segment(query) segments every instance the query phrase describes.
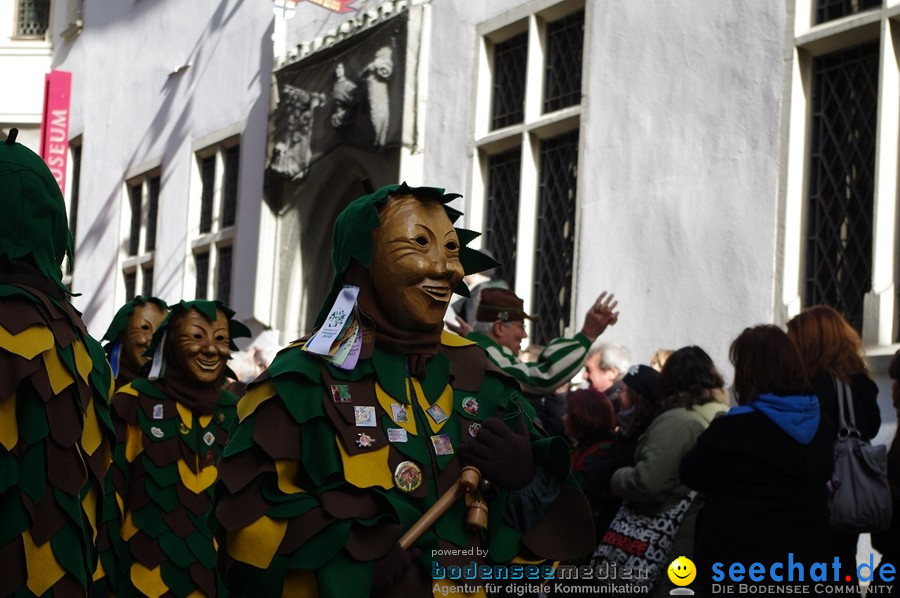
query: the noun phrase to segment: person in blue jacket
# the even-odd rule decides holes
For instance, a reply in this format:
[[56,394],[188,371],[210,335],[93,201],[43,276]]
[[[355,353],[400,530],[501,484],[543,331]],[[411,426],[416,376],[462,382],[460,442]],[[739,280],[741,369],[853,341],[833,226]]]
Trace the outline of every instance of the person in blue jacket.
[[[699,580],[708,594],[711,582],[730,584],[729,570],[732,563],[743,563],[745,571],[753,563],[763,563],[767,577],[773,562],[786,564],[776,571],[786,575],[789,560],[803,564],[804,582],[810,585],[810,567],[815,562],[831,563],[830,531],[826,487],[833,470],[832,441],[833,431],[827,418],[821,418],[818,399],[811,393],[805,366],[795,346],[783,331],[769,324],[745,329],[730,347],[730,358],[735,368],[734,385],[738,406],[714,420],[681,461],[680,478],[688,486],[704,494],[705,504],[698,518],[695,557]],[[724,578],[717,581],[714,566],[719,563]]]

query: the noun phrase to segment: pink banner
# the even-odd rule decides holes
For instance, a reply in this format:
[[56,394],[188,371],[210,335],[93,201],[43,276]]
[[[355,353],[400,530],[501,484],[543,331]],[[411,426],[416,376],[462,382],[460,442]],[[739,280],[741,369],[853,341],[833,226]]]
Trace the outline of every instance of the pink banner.
[[355,12],[358,10],[349,5],[355,0],[306,0],[321,7],[336,13]]
[[45,76],[45,88],[41,135],[40,155],[48,165],[62,192],[66,192],[66,176],[68,152],[68,136],[71,82],[71,72],[54,70]]

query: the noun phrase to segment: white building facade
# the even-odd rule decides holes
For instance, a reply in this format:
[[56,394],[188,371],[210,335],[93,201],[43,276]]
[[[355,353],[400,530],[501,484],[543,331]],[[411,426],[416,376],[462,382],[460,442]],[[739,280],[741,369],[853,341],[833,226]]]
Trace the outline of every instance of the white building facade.
[[[70,144],[81,152],[79,183],[76,259],[71,281],[93,333],[98,335],[130,293],[151,292],[168,300],[222,297],[269,343],[285,344],[308,330],[330,282],[330,230],[337,213],[363,190],[359,179],[441,186],[465,196],[453,204],[465,213],[460,225],[485,233],[480,242],[504,262],[503,275],[543,320],[530,331],[536,343],[577,330],[588,307],[603,288],[617,293],[623,315],[603,337],[630,346],[635,362],[646,362],[655,348],[700,344],[726,373],[728,345],[748,325],[785,322],[805,305],[824,302],[839,308],[862,332],[873,369],[882,380],[889,356],[900,347],[897,188],[900,77],[895,40],[900,0],[814,0],[685,2],[573,0],[354,1],[355,12],[333,13],[310,1],[273,15],[270,2],[77,1],[82,26],[72,34],[69,3],[58,0],[66,16],[53,19],[53,68],[73,72]],[[884,391],[884,415],[892,413]]]

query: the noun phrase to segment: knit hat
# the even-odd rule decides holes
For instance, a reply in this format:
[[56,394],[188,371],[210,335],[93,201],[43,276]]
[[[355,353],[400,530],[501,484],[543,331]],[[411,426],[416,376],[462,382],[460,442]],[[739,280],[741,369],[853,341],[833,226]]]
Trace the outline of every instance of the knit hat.
[[480,294],[476,315],[476,321],[482,322],[507,321],[521,321],[525,319],[537,319],[536,316],[528,315],[524,309],[524,302],[511,290],[497,287],[483,289]]
[[647,399],[651,399],[654,397],[656,385],[659,378],[659,373],[649,366],[641,364],[632,366],[623,378],[622,382],[635,392]]

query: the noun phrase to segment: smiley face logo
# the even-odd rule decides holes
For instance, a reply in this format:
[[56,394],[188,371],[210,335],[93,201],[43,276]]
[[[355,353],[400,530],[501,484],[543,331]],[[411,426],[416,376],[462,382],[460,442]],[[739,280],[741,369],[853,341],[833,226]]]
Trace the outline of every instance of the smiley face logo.
[[693,582],[696,576],[697,571],[693,562],[689,559],[683,556],[679,556],[668,566],[668,576],[672,583],[678,586],[686,586]]

